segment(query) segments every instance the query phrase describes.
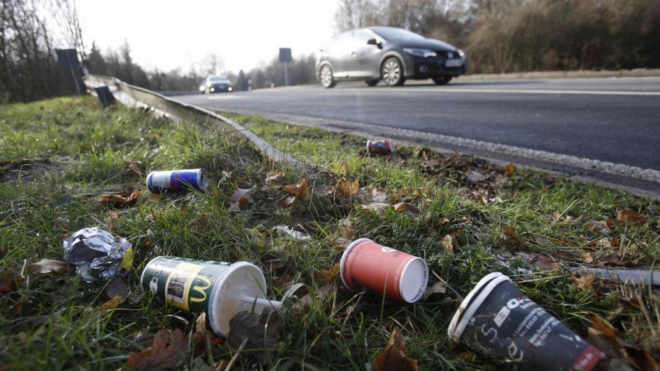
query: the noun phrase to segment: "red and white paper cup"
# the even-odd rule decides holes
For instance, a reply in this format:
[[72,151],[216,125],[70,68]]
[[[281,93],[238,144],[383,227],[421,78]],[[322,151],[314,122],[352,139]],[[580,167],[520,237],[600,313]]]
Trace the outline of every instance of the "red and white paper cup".
[[420,299],[426,288],[428,281],[428,270],[425,260],[392,248],[380,245],[369,239],[363,238],[352,242],[345,251],[340,262],[340,274],[343,284],[351,290],[358,291],[365,287],[395,299],[413,303]]

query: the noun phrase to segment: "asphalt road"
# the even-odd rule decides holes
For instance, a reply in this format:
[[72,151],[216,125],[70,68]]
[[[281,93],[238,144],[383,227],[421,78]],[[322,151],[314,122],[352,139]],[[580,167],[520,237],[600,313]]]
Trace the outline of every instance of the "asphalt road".
[[267,117],[298,124],[319,125],[336,130],[344,130],[374,137],[388,137],[401,141],[421,143],[437,148],[468,153],[493,160],[553,170],[619,187],[650,192],[657,198],[660,192],[660,78],[638,78],[518,80],[490,82],[462,82],[458,79],[445,86],[436,86],[428,82],[407,82],[405,86],[393,88],[381,86],[368,87],[363,83],[340,83],[333,89],[311,86],[260,90],[227,94],[177,96],[177,100],[220,112],[257,113]]

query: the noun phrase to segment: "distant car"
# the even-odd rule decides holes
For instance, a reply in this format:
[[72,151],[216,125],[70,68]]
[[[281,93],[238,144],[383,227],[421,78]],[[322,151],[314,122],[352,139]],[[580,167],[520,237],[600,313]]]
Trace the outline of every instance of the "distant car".
[[221,75],[215,76],[208,76],[202,83],[199,88],[200,94],[208,94],[220,92],[233,92],[234,88],[230,80],[226,77]]
[[370,86],[375,86],[381,79],[387,86],[399,86],[404,84],[406,79],[431,79],[438,85],[445,85],[453,78],[465,73],[467,69],[467,60],[462,50],[440,40],[428,39],[418,34],[403,29],[390,27],[368,27],[350,30],[337,35],[329,45],[321,51],[316,64],[317,77],[325,88],[333,88],[338,81],[363,80]]

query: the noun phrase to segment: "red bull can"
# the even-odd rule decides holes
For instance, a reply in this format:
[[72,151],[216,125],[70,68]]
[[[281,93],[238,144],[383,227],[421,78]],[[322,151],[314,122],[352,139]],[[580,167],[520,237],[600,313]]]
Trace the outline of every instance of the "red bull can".
[[200,169],[182,169],[184,170],[161,171],[154,171],[147,175],[146,184],[149,190],[153,193],[161,193],[165,191],[178,191],[194,189],[204,192],[208,185],[204,170]]

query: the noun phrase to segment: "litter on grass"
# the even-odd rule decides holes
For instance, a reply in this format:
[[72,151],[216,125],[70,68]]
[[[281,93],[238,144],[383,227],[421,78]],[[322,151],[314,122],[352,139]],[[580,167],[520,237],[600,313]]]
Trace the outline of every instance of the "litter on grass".
[[345,251],[340,261],[340,276],[344,285],[351,290],[358,291],[365,287],[380,293],[384,292],[388,297],[413,303],[420,299],[428,284],[428,270],[425,260],[392,248],[380,245],[369,239],[363,238],[352,242]]
[[246,311],[260,313],[267,307],[278,309],[282,306],[282,302],[269,300],[265,297],[266,281],[261,269],[251,263],[242,261],[233,263],[212,261],[203,261],[177,257],[161,256],[150,261],[145,268],[141,276],[141,287],[144,292],[150,292],[163,301],[186,311],[199,313],[206,312],[213,331],[219,335],[226,336],[230,330],[230,321],[239,312]]
[[366,148],[369,153],[378,154],[389,154],[394,152],[394,145],[390,138],[383,140],[368,140],[366,144]]
[[577,370],[590,371],[605,357],[603,353],[588,343],[550,314],[519,291],[507,276],[497,272],[484,276],[463,301],[451,321],[448,330],[449,337],[456,341],[460,341],[477,352],[487,357],[515,364],[517,370]]
[[190,190],[192,189],[204,192],[208,186],[208,182],[203,169],[182,169],[184,170],[162,171],[154,171],[149,174],[146,179],[146,184],[149,190],[153,193],[162,193],[166,191],[177,191]]
[[96,280],[106,280],[116,276],[120,273],[121,269],[130,270],[132,265],[133,257],[133,253],[131,245],[126,239],[114,236],[110,233],[97,227],[83,229],[76,232],[70,237],[63,241],[64,259],[75,265],[78,273],[84,279],[89,281]]

